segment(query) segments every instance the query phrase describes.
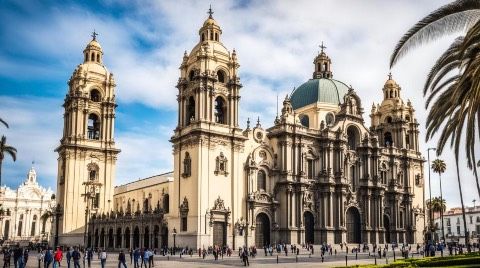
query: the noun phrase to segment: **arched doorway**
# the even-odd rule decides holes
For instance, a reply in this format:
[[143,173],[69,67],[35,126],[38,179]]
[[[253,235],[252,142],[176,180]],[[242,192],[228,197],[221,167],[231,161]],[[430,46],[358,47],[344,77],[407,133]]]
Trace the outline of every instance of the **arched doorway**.
[[168,247],[168,227],[164,226],[162,227],[161,236],[161,246],[164,247]]
[[312,213],[307,211],[307,212],[304,213],[304,217],[305,233],[305,243],[312,244],[314,243],[314,217]]
[[125,248],[130,248],[130,230],[128,227],[125,229],[124,238],[124,242]]
[[122,246],[122,239],[121,228],[117,228],[116,237],[116,243],[115,248],[121,248]]
[[215,221],[213,224],[213,245],[216,246],[222,247],[222,246],[226,245],[226,224],[225,222]]
[[256,218],[255,240],[255,244],[257,248],[262,248],[266,245],[270,245],[270,221],[268,217],[265,213],[259,213]]
[[384,222],[385,236],[385,243],[391,243],[390,232],[390,220],[389,216],[384,214],[383,218]]
[[108,246],[109,248],[113,248],[114,244],[114,238],[113,229],[111,228],[109,229],[108,240]]
[[154,228],[154,238],[153,245],[154,243],[153,247],[156,248],[158,248],[159,244],[158,238],[159,240],[159,235],[160,229],[158,225],[155,225]]
[[150,248],[149,241],[150,233],[148,225],[146,228],[145,226],[144,235],[144,247],[146,248]]
[[95,240],[94,245],[94,247],[98,247],[99,245],[99,238],[98,229],[96,229],[94,235],[94,242]]
[[350,243],[357,244],[361,243],[361,234],[360,215],[358,209],[354,207],[350,207],[347,211],[346,213],[346,217],[347,239],[347,243]]
[[103,227],[100,234],[100,247],[104,248],[105,246],[105,230]]
[[5,222],[4,235],[4,239],[7,240],[9,239],[10,225],[10,220],[6,220]]
[[140,245],[140,235],[139,228],[137,227],[135,227],[133,237],[133,244],[134,248],[138,248]]

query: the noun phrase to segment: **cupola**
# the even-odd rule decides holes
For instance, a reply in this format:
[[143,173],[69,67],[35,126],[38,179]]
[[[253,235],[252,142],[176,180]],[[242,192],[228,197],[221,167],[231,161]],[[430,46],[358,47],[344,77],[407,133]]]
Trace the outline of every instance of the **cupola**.
[[321,51],[314,60],[315,70],[316,71],[312,74],[314,79],[325,78],[332,78],[331,64],[331,60],[326,54],[324,51],[325,47],[322,41],[321,47],[320,45]]
[[389,72],[388,79],[385,83],[384,88],[383,86],[384,97],[385,101],[387,99],[391,99],[400,98],[400,92],[401,88],[400,87],[392,77],[392,74],[390,73]]
[[94,31],[92,34],[92,39],[87,45],[83,52],[84,54],[84,63],[95,63],[102,64],[103,51],[101,46],[96,39],[96,38],[98,34]]
[[200,42],[209,41],[213,41],[220,42],[220,37],[222,33],[221,29],[218,23],[213,18],[213,13],[211,6],[210,7],[208,12],[209,16],[205,21],[203,25],[199,31],[200,38]]

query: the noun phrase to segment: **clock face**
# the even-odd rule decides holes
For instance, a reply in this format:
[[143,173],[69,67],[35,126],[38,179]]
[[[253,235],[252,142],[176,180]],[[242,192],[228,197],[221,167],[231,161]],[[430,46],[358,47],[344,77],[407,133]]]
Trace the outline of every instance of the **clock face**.
[[333,125],[334,121],[334,117],[332,113],[328,113],[326,116],[326,124],[329,126]]

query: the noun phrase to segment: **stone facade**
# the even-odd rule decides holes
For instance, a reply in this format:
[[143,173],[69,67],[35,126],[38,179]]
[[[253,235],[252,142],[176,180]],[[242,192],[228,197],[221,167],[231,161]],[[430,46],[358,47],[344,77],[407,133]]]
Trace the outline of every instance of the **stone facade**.
[[0,232],[2,239],[7,243],[11,243],[32,242],[36,243],[48,241],[51,237],[52,218],[44,217],[55,205],[54,192],[50,189],[46,189],[38,184],[35,170],[32,166],[27,177],[17,189],[13,190],[5,186],[1,187],[0,192]]

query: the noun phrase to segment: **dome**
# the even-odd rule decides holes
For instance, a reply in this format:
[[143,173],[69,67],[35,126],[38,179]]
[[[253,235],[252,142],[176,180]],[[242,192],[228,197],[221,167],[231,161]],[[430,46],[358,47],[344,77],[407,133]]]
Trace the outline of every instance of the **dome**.
[[348,93],[349,87],[344,83],[334,79],[324,78],[320,78],[316,79],[311,79],[303,84],[294,91],[291,95],[291,103],[293,108],[296,109],[318,102],[331,104],[338,105],[342,103],[344,95]]
[[102,50],[102,48],[100,44],[94,39],[90,41],[87,46],[86,49],[95,49],[95,48],[99,50]]
[[207,26],[213,25],[218,26],[218,24],[212,17],[208,17],[210,18],[207,18],[207,21],[206,19],[203,25],[204,27]]

